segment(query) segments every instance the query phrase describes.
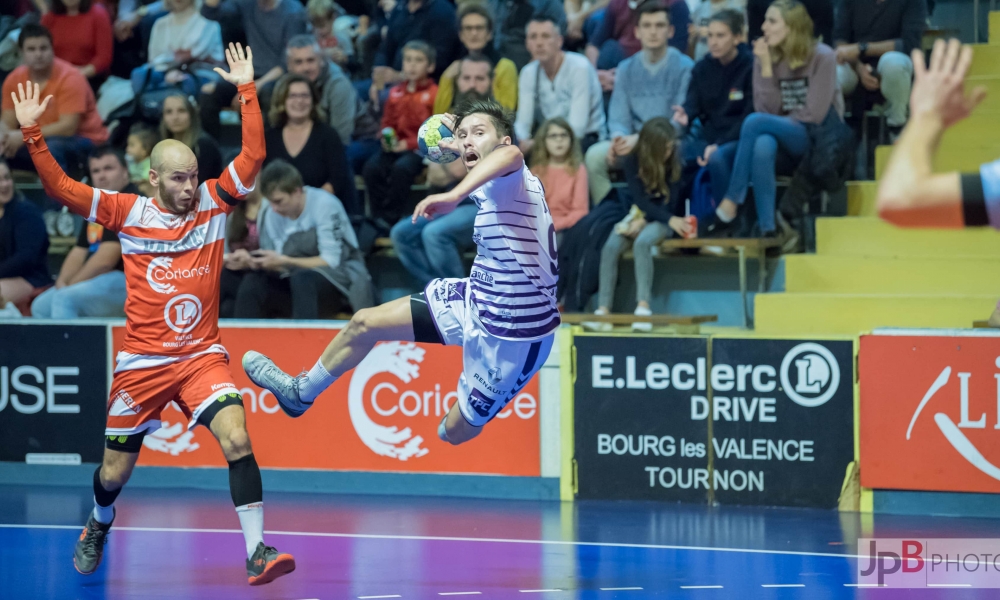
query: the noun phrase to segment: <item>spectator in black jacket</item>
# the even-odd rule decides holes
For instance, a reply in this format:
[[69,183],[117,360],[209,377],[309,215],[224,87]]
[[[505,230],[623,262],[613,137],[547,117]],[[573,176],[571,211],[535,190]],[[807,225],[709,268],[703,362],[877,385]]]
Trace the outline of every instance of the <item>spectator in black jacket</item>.
[[435,49],[436,65],[432,78],[436,81],[444,70],[459,56],[460,46],[455,6],[447,0],[411,0],[406,3],[400,1],[389,16],[386,31],[375,57],[370,98],[375,102],[381,90],[406,80],[402,71],[403,49],[408,41],[420,40],[429,44]]
[[749,47],[741,42],[744,20],[742,13],[727,8],[710,17],[708,28],[709,53],[694,66],[684,106],[674,106],[674,122],[690,130],[683,142],[684,177],[682,176],[681,194],[684,198],[699,167],[708,167],[711,175],[713,196],[718,203],[724,197],[743,121],[753,110],[752,86],[754,57]]
[[17,305],[29,300],[38,294],[40,290],[53,284],[47,266],[49,241],[41,211],[33,204],[27,201],[16,191],[11,171],[6,161],[0,159],[0,297]]
[[881,0],[875,3],[868,0],[842,0],[837,15],[834,37],[836,42],[838,79],[845,98],[853,94],[859,83],[868,92],[881,92],[886,102],[886,117],[888,126],[900,130],[905,123],[913,76],[913,66],[910,55],[913,49],[920,47],[926,20],[926,8],[924,0]]

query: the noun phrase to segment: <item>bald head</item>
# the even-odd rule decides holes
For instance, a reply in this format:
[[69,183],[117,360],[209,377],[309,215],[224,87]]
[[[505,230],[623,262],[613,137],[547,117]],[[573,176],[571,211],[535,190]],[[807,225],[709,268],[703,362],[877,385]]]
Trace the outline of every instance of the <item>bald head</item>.
[[161,141],[154,146],[150,155],[150,167],[149,182],[156,190],[156,199],[161,207],[176,214],[184,214],[194,209],[197,203],[195,194],[198,184],[198,168],[197,159],[193,151],[180,141],[169,139]]
[[177,140],[165,139],[155,145],[150,156],[150,167],[162,175],[174,170],[188,170],[192,165],[196,165],[197,160],[193,151],[183,143]]

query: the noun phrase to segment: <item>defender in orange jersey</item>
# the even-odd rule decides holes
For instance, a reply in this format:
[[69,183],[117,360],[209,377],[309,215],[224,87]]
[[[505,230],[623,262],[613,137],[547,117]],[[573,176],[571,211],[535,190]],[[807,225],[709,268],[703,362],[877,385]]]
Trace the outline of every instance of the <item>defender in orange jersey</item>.
[[146,434],[159,428],[161,409],[173,400],[190,419],[189,429],[201,423],[217,438],[228,462],[230,489],[247,546],[247,572],[250,585],[264,584],[295,569],[294,558],[263,544],[262,478],[251,448],[242,400],[232,378],[218,328],[218,301],[227,215],[252,189],[265,154],[262,116],[253,81],[252,53],[237,44],[225,52],[231,71],[215,70],[227,81],[238,87],[242,104],[242,151],[219,178],[199,183],[196,157],[188,147],[174,140],[163,140],[152,149],[149,182],[156,191],[153,198],[96,189],[69,179],[50,154],[37,121],[52,97],[41,100],[39,85],[19,86],[14,98],[16,117],[47,194],[89,220],[119,233],[127,283],[127,330],[123,350],[118,354],[108,410],[104,462],[94,473],[95,507],[77,543],[73,562],[80,573],[89,574],[97,569],[115,513],[113,503],[132,472]]

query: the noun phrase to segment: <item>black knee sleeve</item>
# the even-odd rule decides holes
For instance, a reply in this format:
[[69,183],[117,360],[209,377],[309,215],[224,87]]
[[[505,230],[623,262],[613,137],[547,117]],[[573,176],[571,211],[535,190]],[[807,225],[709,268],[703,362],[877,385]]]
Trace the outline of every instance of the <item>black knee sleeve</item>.
[[420,343],[429,343],[444,344],[435,324],[432,316],[424,293],[410,295],[410,301],[411,317],[413,326],[414,336],[414,341]]
[[111,506],[115,501],[121,491],[121,488],[113,491],[109,491],[105,489],[100,480],[100,476],[101,466],[98,466],[94,473],[94,479],[93,483],[95,500],[99,506],[106,507]]
[[234,506],[238,507],[262,501],[262,481],[259,467],[252,453],[246,456],[229,463],[229,477],[231,494]]

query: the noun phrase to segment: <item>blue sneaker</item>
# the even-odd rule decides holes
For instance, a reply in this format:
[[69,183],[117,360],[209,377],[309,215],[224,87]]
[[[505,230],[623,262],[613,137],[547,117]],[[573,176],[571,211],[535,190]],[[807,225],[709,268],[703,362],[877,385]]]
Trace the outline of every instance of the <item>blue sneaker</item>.
[[295,418],[300,416],[313,404],[304,402],[300,398],[298,387],[298,377],[292,377],[281,370],[267,357],[256,351],[247,351],[242,360],[242,365],[247,375],[251,381],[260,387],[268,390],[274,395],[283,411],[290,417]]

